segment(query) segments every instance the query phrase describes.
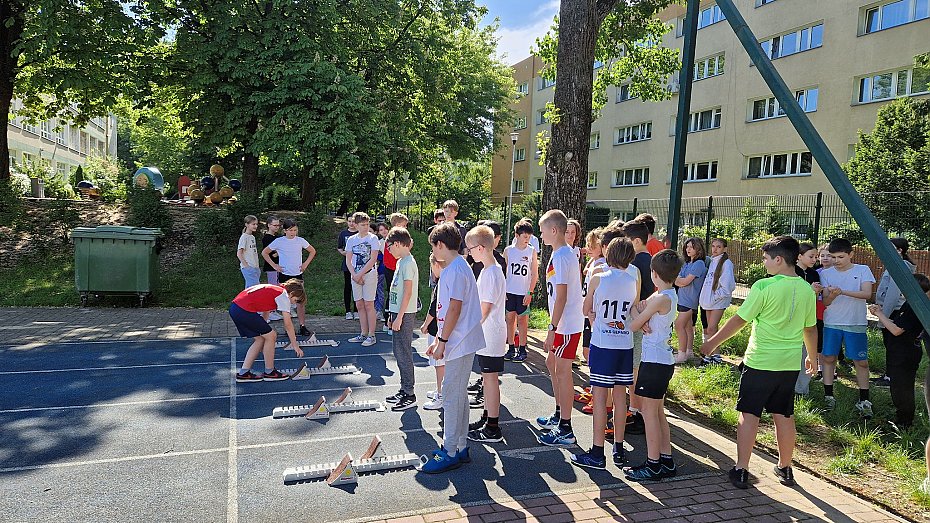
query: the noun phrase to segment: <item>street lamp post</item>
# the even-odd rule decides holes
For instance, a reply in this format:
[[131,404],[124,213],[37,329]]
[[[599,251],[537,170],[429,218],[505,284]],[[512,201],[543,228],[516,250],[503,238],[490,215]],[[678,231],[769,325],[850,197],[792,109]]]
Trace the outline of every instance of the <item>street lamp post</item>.
[[513,132],[509,134],[512,142],[512,159],[508,204],[507,220],[505,226],[507,229],[507,236],[506,245],[510,245],[511,241],[511,234],[512,228],[511,223],[512,205],[514,178],[515,154],[515,145],[519,137],[519,133]]

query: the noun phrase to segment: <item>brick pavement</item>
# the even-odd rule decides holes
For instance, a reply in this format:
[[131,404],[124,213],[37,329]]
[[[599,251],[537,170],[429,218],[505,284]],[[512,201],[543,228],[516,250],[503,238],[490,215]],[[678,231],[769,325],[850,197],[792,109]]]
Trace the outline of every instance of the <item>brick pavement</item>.
[[[780,485],[771,474],[773,459],[756,453],[751,462],[750,471],[756,478],[753,488],[741,491],[730,486],[725,473],[732,465],[736,442],[683,417],[669,416],[676,453],[684,452],[720,471],[703,477],[641,485],[620,480],[595,490],[577,489],[566,483],[564,490],[515,499],[500,499],[490,503],[467,506],[452,505],[443,499],[437,499],[435,510],[429,513],[384,515],[382,522],[402,523],[463,522],[485,523],[515,521],[546,523],[628,521],[678,521],[697,522],[742,521],[757,523],[773,521],[820,521],[885,523],[904,520],[800,470],[795,470],[798,486],[791,488]],[[13,344],[25,349],[57,342],[173,340],[194,338],[235,336],[236,332],[225,311],[205,309],[31,308],[0,308],[0,345]],[[354,332],[358,323],[335,317],[311,317],[310,323],[319,333]]]

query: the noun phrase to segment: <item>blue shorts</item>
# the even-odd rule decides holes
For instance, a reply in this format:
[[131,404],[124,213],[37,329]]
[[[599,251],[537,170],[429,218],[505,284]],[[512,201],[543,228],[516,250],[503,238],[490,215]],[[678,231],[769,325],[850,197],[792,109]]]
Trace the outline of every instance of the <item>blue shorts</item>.
[[246,311],[234,303],[229,306],[229,314],[241,336],[247,338],[252,338],[264,335],[272,331],[271,327],[263,318],[260,313]]
[[590,370],[590,385],[605,388],[612,388],[616,386],[632,386],[634,382],[633,377],[633,348],[623,349],[604,349],[591,344],[588,362]]
[[828,327],[824,327],[823,332],[823,343],[822,354],[825,356],[838,356],[842,346],[845,346],[845,354],[846,358],[856,361],[868,360],[868,342],[867,333],[863,332],[851,332]]

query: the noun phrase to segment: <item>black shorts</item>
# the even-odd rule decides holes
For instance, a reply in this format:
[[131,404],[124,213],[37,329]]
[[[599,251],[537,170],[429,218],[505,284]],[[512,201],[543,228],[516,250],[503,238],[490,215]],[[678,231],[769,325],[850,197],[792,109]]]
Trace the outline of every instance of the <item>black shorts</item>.
[[272,327],[265,321],[260,313],[247,311],[243,309],[235,303],[232,303],[229,308],[229,313],[241,337],[248,338],[253,338],[261,336],[272,331]]
[[698,317],[698,308],[692,308],[681,305],[678,305],[677,308],[678,313],[692,311],[692,326],[696,326],[697,321]]
[[763,409],[771,414],[779,414],[790,418],[794,412],[794,388],[800,371],[767,371],[755,369],[742,365],[738,397],[736,408],[737,411],[761,417]]
[[286,275],[283,273],[279,272],[278,275],[279,280],[279,284],[282,284],[291,279],[296,279],[302,281],[303,281],[303,274],[297,275]]
[[498,373],[503,372],[504,366],[504,356],[496,357],[480,355],[476,355],[476,359],[482,373]]
[[522,305],[526,295],[506,293],[505,312],[515,312],[519,315],[523,315],[528,312],[528,306]]
[[667,365],[650,362],[644,362],[640,364],[634,387],[635,394],[644,398],[657,399],[663,399],[667,392],[669,383],[674,373],[674,365]]
[[584,320],[584,325],[582,333],[582,347],[590,347],[590,342],[592,337],[592,333],[591,326],[589,318],[586,317]]

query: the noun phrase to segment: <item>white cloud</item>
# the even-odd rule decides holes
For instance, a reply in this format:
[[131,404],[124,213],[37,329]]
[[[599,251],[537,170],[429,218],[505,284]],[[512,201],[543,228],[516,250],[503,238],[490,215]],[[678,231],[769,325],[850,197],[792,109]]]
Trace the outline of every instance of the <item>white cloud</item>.
[[559,12],[559,0],[550,0],[538,6],[530,15],[525,18],[525,24],[520,26],[506,26],[502,20],[501,26],[497,32],[499,37],[497,53],[501,60],[508,64],[514,64],[530,56],[530,49],[535,43],[536,38],[541,37],[547,33],[553,23],[553,19]]

